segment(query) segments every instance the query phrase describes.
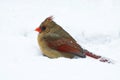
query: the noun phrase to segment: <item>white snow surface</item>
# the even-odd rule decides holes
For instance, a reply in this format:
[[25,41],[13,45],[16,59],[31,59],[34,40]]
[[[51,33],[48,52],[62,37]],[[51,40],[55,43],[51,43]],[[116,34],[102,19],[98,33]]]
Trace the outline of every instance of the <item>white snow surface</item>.
[[[0,0],[0,80],[120,80],[120,0],[58,0],[60,1],[54,0],[18,0],[20,1],[14,0]],[[35,28],[40,25],[40,23],[47,17],[52,15],[55,17],[54,20],[57,24],[61,25],[65,30],[71,34],[82,47],[96,54],[104,56],[114,60],[116,62],[113,64],[103,63],[95,59],[88,57],[84,59],[79,58],[71,59],[64,58],[50,59],[44,56],[42,56],[42,52],[39,48],[37,41],[37,37],[38,33],[34,31]]]

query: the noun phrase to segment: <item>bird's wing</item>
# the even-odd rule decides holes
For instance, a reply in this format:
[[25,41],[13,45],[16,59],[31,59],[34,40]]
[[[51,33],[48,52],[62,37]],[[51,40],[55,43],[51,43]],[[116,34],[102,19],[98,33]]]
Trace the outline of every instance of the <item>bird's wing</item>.
[[70,53],[77,55],[81,57],[85,57],[85,54],[83,54],[83,50],[79,44],[77,44],[75,40],[72,40],[68,38],[60,38],[62,37],[58,38],[59,37],[55,38],[56,37],[52,38],[54,37],[50,37],[45,39],[48,41],[46,41],[49,47],[51,47],[53,49],[57,50],[61,52]]

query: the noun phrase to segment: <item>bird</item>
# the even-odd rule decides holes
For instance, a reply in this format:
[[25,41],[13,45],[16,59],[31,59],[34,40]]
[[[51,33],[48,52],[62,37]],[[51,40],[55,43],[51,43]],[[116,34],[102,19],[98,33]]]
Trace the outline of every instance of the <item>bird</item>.
[[41,25],[34,30],[38,32],[38,36],[37,38],[39,46],[44,56],[47,56],[49,58],[60,58],[58,57],[74,58],[76,56],[83,58],[87,58],[85,57],[88,56],[95,59],[99,60],[101,62],[113,63],[111,64],[115,63],[108,58],[95,54],[86,49],[83,49],[72,36],[59,25],[55,22],[53,20],[53,16],[50,16],[48,17],[40,24]]
[[41,50],[43,55],[48,57],[49,58],[57,58],[61,57],[70,58],[75,58],[73,57],[77,56],[81,58],[86,58],[86,53],[85,55],[84,50],[71,35],[66,31],[59,25],[54,21],[53,20],[53,16],[50,16],[48,17],[41,23],[39,27],[35,28],[35,32],[36,31],[38,32],[38,36],[37,38],[38,44]]

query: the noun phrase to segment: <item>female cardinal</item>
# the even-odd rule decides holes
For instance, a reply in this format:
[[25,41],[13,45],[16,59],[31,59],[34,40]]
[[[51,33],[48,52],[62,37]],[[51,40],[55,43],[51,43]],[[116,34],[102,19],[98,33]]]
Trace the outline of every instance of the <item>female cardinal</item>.
[[84,58],[86,57],[85,53],[82,51],[84,51],[79,44],[77,44],[76,40],[73,39],[72,36],[71,36],[60,26],[53,21],[53,17],[51,16],[47,18],[41,23],[41,24],[37,29],[36,27],[35,31],[39,32],[38,37],[38,42],[41,49],[43,53],[43,55],[44,55],[50,58],[55,58],[62,57],[73,58],[74,56],[78,56]]

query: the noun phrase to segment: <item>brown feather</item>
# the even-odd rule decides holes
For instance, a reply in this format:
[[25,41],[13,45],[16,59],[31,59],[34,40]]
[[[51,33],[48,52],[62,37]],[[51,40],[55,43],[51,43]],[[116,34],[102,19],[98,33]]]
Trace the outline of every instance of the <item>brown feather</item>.
[[44,20],[46,21],[43,21],[39,27],[39,28],[43,30],[39,33],[38,38],[38,42],[41,49],[44,55],[45,55],[51,58],[64,57],[72,58],[76,55],[81,57],[85,57],[85,53],[84,55],[83,50],[80,45],[78,45],[76,41],[73,39],[71,35],[68,35],[70,34],[66,32],[62,27],[55,23],[52,19],[52,17],[49,17]]
[[46,40],[47,43],[49,47],[55,50],[69,54],[73,54],[81,57],[85,57],[85,54],[83,54],[83,50],[80,45],[78,45],[73,39],[73,41],[70,39],[60,38],[62,39],[55,40],[48,38],[50,39]]

